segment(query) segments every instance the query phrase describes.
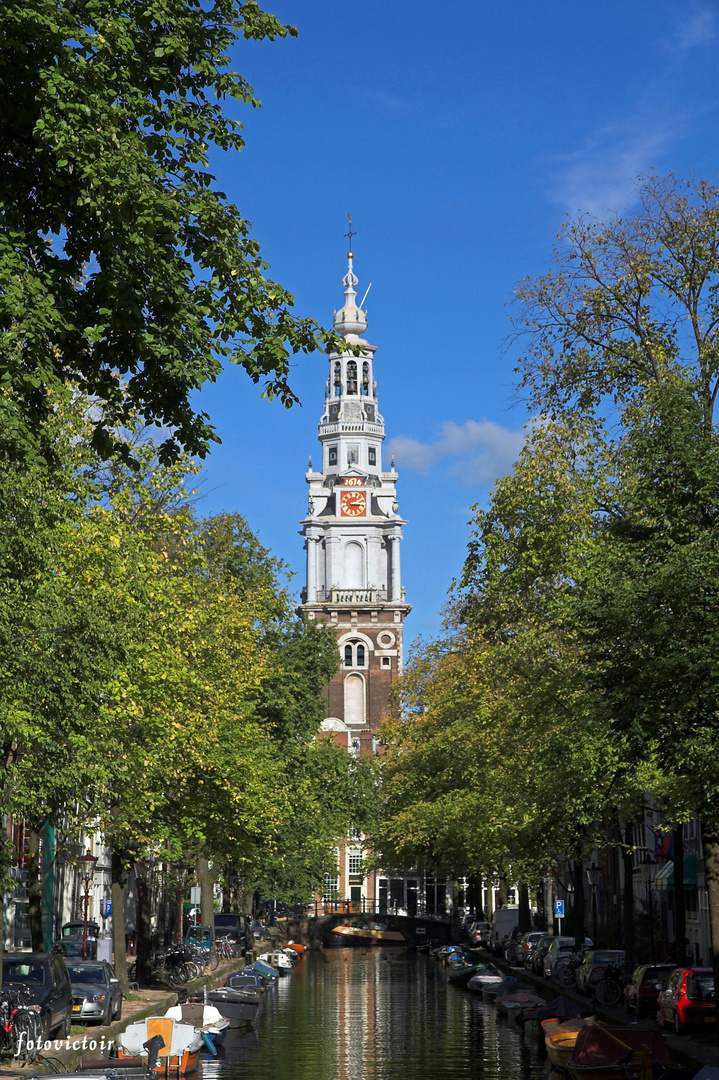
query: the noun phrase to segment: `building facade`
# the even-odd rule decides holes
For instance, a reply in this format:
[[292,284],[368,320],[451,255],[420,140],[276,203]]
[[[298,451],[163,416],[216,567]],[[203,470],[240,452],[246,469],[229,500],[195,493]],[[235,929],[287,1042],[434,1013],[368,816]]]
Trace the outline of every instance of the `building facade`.
[[[368,314],[358,306],[352,254],[350,250],[344,284],[344,305],[334,313],[333,327],[351,348],[330,353],[323,412],[318,427],[321,456],[318,469],[310,465],[305,477],[309,488],[307,514],[301,523],[306,553],[306,582],[300,610],[306,619],[319,619],[336,631],[341,667],[326,690],[326,718],[322,726],[351,754],[364,755],[376,752],[376,732],[387,706],[391,685],[401,671],[404,621],[412,608],[406,603],[401,578],[400,546],[404,521],[399,514],[396,486],[399,478],[392,459],[387,470],[383,461],[384,419],[380,412],[374,368],[376,347],[364,339]],[[329,875],[326,893],[362,904],[391,905],[392,884],[382,876],[362,874],[362,837],[354,834],[337,853],[337,876]],[[410,885],[405,879],[394,879],[394,907],[407,906],[408,895],[419,892],[418,879]]]

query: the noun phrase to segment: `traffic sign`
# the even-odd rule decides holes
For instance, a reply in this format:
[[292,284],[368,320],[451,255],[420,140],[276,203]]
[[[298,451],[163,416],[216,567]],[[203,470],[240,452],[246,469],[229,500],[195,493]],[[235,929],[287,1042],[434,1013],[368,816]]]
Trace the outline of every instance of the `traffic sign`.
[[564,900],[554,900],[554,917],[559,919],[564,918]]

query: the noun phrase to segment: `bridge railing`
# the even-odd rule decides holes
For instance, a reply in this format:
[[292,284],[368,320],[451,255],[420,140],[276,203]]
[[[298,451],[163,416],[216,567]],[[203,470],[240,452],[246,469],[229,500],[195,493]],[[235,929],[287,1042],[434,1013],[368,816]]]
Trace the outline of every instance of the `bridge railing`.
[[443,912],[428,912],[423,905],[416,904],[402,907],[392,903],[368,898],[364,898],[357,900],[338,899],[332,900],[318,900],[305,906],[304,915],[311,917],[320,917],[329,915],[354,914],[370,914],[382,916],[392,915],[410,917],[420,917],[448,921],[450,916]]

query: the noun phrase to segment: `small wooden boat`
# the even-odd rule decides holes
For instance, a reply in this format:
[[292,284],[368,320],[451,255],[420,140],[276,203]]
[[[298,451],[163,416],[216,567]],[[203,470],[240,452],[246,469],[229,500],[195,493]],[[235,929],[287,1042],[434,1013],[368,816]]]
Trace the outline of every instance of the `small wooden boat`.
[[261,973],[257,971],[253,971],[248,968],[244,968],[227,975],[224,985],[233,989],[246,990],[256,990],[260,995],[264,994],[267,985],[267,981]]
[[541,1021],[541,1025],[545,1038],[545,1045],[548,1057],[553,1066],[559,1070],[563,1070],[573,1051],[580,1030],[594,1022],[594,1018],[576,1018],[563,1021],[552,1019]]
[[237,1028],[251,1026],[257,1018],[262,1001],[262,994],[252,987],[236,988],[229,986],[223,986],[207,992],[208,1003],[215,1007],[228,1022],[231,1028]]
[[502,995],[496,999],[496,1007],[498,1012],[510,1016],[517,1015],[524,1009],[541,1006],[545,1000],[537,995],[522,991],[514,994]]
[[214,1047],[221,1045],[230,1026],[229,1020],[225,1018],[215,1005],[209,1003],[195,1002],[183,1002],[168,1009],[164,1016],[192,1025],[205,1036],[205,1044],[209,1039]]
[[258,959],[251,964],[246,966],[245,971],[250,972],[256,972],[263,976],[266,981],[272,982],[279,980],[279,971],[275,968]]
[[636,1027],[610,1027],[599,1023],[586,1027],[579,1032],[571,1055],[567,1061],[565,1068],[574,1080],[652,1080],[653,1064],[669,1065],[670,1061],[669,1049],[664,1039],[656,1032]]
[[262,954],[258,957],[259,961],[263,962],[279,971],[280,975],[287,975],[291,973],[293,969],[293,963],[283,951],[276,951],[274,952],[267,952]]
[[338,924],[330,930],[327,941],[328,944],[344,946],[362,946],[375,945],[380,946],[399,945],[406,945],[406,939],[400,931],[390,930],[385,924],[374,922],[359,922],[351,924]]
[[464,963],[452,966],[447,965],[447,977],[449,981],[455,985],[462,986],[466,986],[473,975],[479,975],[485,966],[484,964],[470,964]]
[[144,1044],[157,1035],[162,1037],[164,1044],[159,1052],[155,1073],[166,1074],[172,1077],[184,1076],[197,1070],[199,1054],[205,1043],[201,1033],[192,1025],[164,1016],[155,1016],[131,1023],[123,1032],[118,1035],[119,1057],[148,1057]]
[[475,993],[482,993],[485,988],[493,985],[497,986],[505,981],[502,972],[490,963],[483,966],[481,970],[470,977],[467,984],[468,989]]
[[305,948],[304,944],[298,942],[290,941],[287,944],[287,948],[291,949],[297,953],[301,956],[304,952]]

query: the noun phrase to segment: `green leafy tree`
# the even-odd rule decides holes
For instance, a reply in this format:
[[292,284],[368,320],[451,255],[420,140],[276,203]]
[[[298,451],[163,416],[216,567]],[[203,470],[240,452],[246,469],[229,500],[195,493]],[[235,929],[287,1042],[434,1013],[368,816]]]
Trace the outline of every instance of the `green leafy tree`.
[[223,114],[226,99],[259,105],[245,79],[231,69],[227,51],[239,40],[273,39],[296,33],[250,0],[187,0],[179,5],[172,0],[8,0],[0,11],[0,90],[4,103],[0,124],[0,421],[3,445],[13,453],[37,452],[35,437],[58,395],[81,394],[95,403],[92,445],[102,455],[131,452],[118,432],[136,416],[170,431],[158,451],[163,461],[177,457],[181,446],[202,456],[215,436],[207,416],[190,405],[192,392],[219,374],[223,358],[240,365],[267,393],[289,405],[296,399],[288,383],[290,354],[315,349],[326,340],[312,321],[291,315],[292,295],[264,276],[266,266],[246,221],[216,186],[208,166],[211,150],[234,151],[242,148],[241,124]]

